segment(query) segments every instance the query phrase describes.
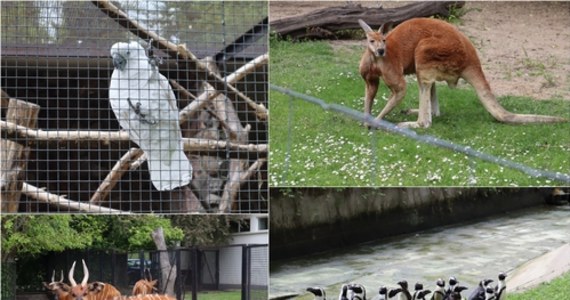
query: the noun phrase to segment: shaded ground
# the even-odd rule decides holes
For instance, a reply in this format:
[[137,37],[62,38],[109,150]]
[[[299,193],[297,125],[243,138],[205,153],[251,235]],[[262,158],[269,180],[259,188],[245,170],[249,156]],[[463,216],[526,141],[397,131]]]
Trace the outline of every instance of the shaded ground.
[[[570,100],[570,30],[570,2],[468,2],[465,7],[468,12],[461,18],[461,22],[458,26],[473,42],[479,52],[483,68],[494,92],[499,96],[505,95],[528,96],[538,99],[549,99],[556,98]],[[329,2],[278,2],[270,1],[270,20],[303,14],[326,6],[343,5],[347,1]],[[381,4],[386,8],[402,6],[406,2],[357,2],[372,7]],[[362,41],[348,40],[350,41],[330,41],[336,47],[361,45]]]

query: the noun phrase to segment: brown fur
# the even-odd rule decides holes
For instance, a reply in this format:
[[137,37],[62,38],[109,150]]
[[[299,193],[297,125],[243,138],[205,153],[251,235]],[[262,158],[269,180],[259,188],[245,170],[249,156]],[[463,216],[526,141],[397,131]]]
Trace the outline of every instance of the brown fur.
[[71,290],[65,294],[64,300],[106,300],[121,295],[119,291],[113,286],[109,284],[98,282],[87,283],[89,276],[87,266],[83,260],[84,273],[84,277],[81,283],[79,284],[76,283],[73,277],[75,262],[73,264],[69,272],[69,280],[71,284]]
[[373,31],[364,21],[359,20],[361,27],[365,30],[367,37],[367,48],[361,58],[359,69],[361,75],[366,83],[364,113],[369,115],[379,86],[379,79],[382,78],[392,93],[386,105],[376,119],[382,119],[403,100],[406,90],[405,74],[416,74],[419,88],[419,109],[417,122],[404,122],[397,125],[403,127],[429,127],[432,122],[432,115],[439,116],[439,108],[436,92],[435,81],[446,81],[450,87],[455,87],[460,77],[472,85],[485,109],[498,121],[506,123],[541,123],[564,122],[568,120],[558,117],[535,115],[515,114],[507,111],[501,106],[492,93],[489,84],[485,78],[476,50],[468,38],[453,26],[441,20],[424,18],[415,18],[402,23],[386,35],[381,28],[377,31]]
[[116,296],[112,298],[109,298],[109,300],[160,300],[176,300],[176,298],[168,295],[150,294],[145,294],[147,295],[127,296]]
[[157,280],[152,280],[142,279],[138,281],[137,281],[134,286],[132,292],[133,295],[142,295],[151,294],[156,291],[156,288]]

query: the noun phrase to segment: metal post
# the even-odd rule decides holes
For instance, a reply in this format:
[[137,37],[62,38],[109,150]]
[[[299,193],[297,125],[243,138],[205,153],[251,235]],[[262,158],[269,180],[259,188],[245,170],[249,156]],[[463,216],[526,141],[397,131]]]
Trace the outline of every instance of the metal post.
[[192,248],[191,253],[191,272],[192,292],[192,300],[197,300],[198,282],[198,275],[199,271],[197,255],[198,249],[196,248]]
[[242,280],[241,295],[241,299],[244,300],[249,300],[249,279],[248,260],[248,256],[249,258],[247,245],[242,245]]
[[175,260],[176,268],[176,280],[175,285],[176,297],[178,300],[182,300],[183,298],[184,286],[184,282],[181,278],[181,250],[182,249],[178,248],[175,251],[175,256],[176,262]]

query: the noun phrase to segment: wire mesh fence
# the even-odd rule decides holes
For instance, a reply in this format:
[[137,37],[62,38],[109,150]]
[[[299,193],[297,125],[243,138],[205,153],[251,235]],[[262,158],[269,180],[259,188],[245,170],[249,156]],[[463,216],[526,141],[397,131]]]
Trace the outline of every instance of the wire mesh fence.
[[258,213],[267,211],[267,9],[266,1],[217,2],[123,1],[62,2],[58,1],[1,1],[2,96],[1,115],[2,147],[1,180],[2,212],[174,212]]
[[[71,251],[60,253],[52,253],[39,257],[26,259],[10,265],[5,274],[12,274],[11,278],[2,283],[12,285],[2,291],[2,297],[9,295],[9,291],[15,291],[19,299],[36,298],[41,295],[53,296],[53,292],[46,287],[49,283],[62,280],[63,283],[68,283],[68,273],[74,261],[78,263],[74,271],[75,280],[79,282],[83,278],[84,272],[80,262],[84,258],[89,274],[89,283],[102,282],[113,286],[123,295],[133,294],[135,284],[140,280],[156,281],[153,293],[173,295],[179,300],[211,296],[220,299],[268,299],[268,244],[256,245],[235,245],[205,248],[183,248],[166,251],[143,251],[135,253],[129,253],[91,251],[87,252]],[[167,257],[163,261],[162,255]]]

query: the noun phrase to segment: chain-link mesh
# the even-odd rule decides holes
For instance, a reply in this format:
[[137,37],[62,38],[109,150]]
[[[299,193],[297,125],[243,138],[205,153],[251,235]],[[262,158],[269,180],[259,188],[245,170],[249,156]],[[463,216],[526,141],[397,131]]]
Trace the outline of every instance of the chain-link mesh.
[[2,146],[1,157],[2,212],[215,212],[236,213],[267,212],[267,181],[267,1],[238,2],[104,1],[81,2],[69,1],[1,1],[2,98],[1,113]]

